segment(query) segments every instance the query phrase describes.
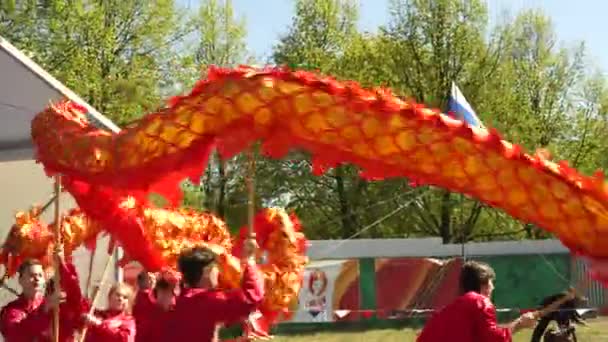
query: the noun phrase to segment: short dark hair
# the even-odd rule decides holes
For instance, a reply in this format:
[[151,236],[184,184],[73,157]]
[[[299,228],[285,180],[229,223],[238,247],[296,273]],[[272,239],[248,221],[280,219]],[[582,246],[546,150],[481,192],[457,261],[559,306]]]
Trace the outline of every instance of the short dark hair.
[[171,282],[164,278],[159,278],[161,279],[157,280],[153,291],[154,291],[155,296],[159,291],[171,291],[171,292],[175,291],[176,284]]
[[148,273],[146,270],[142,270],[137,276],[137,284],[140,288],[141,287],[145,284],[144,283],[148,277]]
[[54,293],[55,291],[55,280],[53,277],[46,282],[45,291],[46,295],[50,295]]
[[178,259],[178,266],[179,270],[182,274],[185,285],[192,287],[196,286],[200,281],[202,277],[204,268],[216,263],[216,255],[210,249],[203,247],[196,247],[186,250],[181,253]]
[[486,263],[474,261],[467,261],[462,267],[460,275],[460,286],[463,293],[474,291],[479,293],[481,291],[481,287],[488,284],[492,279],[493,281],[496,277],[494,270]]
[[39,260],[35,259],[26,259],[20,264],[17,271],[20,277],[21,276],[27,271],[25,270],[27,270],[33,266],[42,266],[41,262]]
[[155,285],[155,289],[160,290],[168,290],[175,286],[172,284],[167,280],[163,278],[162,278],[158,280]]

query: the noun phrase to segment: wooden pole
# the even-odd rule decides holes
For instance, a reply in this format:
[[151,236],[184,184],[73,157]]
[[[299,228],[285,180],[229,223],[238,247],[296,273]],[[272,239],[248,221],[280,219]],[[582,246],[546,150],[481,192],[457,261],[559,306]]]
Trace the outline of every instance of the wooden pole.
[[[60,209],[61,178],[58,174],[55,178],[55,199],[54,217],[55,221],[54,232],[55,241],[54,256],[55,263],[54,278],[55,293],[59,296],[61,292],[60,280],[60,266],[58,263],[60,257],[60,252],[62,248],[61,222]],[[53,339],[55,342],[59,342],[59,326],[60,322],[59,313],[59,307],[54,309],[53,316]]]
[[[95,290],[92,296],[91,306],[89,310],[89,315],[94,313],[99,301],[101,292],[101,288],[105,282],[113,261],[114,260],[115,252],[116,247],[114,247],[111,254],[110,254],[105,266],[99,285]],[[85,326],[82,331],[78,340],[80,342],[84,342],[88,328]]]
[[252,237],[255,235],[254,226],[255,204],[255,162],[254,147],[251,147],[248,153],[249,160],[248,167],[247,181],[248,195],[248,220],[249,236]]
[[[248,171],[246,176],[248,196],[248,239],[255,238],[254,222],[255,208],[255,164],[254,145],[248,150]],[[255,318],[252,318],[253,313],[245,320],[245,324],[251,327],[254,327]],[[247,329],[243,329],[243,336],[247,339],[249,339],[246,332]],[[251,248],[251,246],[247,246],[247,248]],[[217,328],[216,333],[217,335]]]
[[97,249],[97,244],[96,242],[95,247],[91,252],[91,256],[90,256],[88,268],[88,272],[85,290],[86,292],[86,296],[90,298],[94,297],[93,296],[90,292],[91,285],[92,281],[92,277],[94,266],[95,257]]
[[577,287],[573,287],[568,290],[568,294],[562,298],[558,300],[535,312],[536,319],[539,319],[555,311],[559,310],[560,306],[572,299],[574,299],[578,292],[583,291],[588,286],[590,281],[589,277],[584,277],[578,281]]

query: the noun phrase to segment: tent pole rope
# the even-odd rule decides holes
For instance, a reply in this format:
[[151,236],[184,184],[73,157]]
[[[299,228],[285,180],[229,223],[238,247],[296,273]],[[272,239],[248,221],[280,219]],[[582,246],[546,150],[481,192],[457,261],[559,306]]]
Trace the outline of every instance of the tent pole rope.
[[[55,223],[54,228],[54,235],[55,240],[54,253],[55,266],[54,273],[54,281],[55,293],[58,297],[61,293],[60,278],[60,267],[59,262],[61,257],[62,245],[61,225],[60,206],[61,176],[55,176],[54,203],[55,203],[54,212]],[[53,316],[53,339],[55,342],[59,342],[59,318],[59,307],[54,309]]]
[[8,291],[12,294],[16,296],[19,296],[20,294],[18,291],[10,287],[6,284],[6,282],[9,278],[7,273],[5,273],[0,280],[0,288],[6,289]]
[[[54,193],[48,201],[40,208],[39,215],[43,214],[50,206],[52,204],[56,202],[58,195],[57,193]],[[61,191],[60,189],[59,191]]]

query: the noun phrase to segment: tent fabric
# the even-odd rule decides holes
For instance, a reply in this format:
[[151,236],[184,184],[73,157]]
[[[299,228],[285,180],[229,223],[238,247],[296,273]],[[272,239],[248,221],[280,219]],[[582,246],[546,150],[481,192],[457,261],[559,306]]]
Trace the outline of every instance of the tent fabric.
[[[34,203],[42,204],[50,198],[53,191],[52,180],[47,178],[42,168],[34,162],[33,147],[31,139],[30,127],[32,118],[52,102],[67,98],[87,108],[89,120],[99,128],[116,132],[121,129],[89,105],[78,96],[45,71],[28,57],[0,36],[0,190],[0,242],[3,241],[14,221],[14,215],[17,210],[24,210]],[[99,281],[108,257],[99,251],[106,251],[108,244],[107,238],[101,238],[98,242],[99,250],[95,257],[92,277],[93,281]],[[77,269],[81,277],[81,285],[84,289],[89,269],[88,266],[90,253],[82,248],[74,254]],[[61,196],[61,211],[74,207],[76,203],[68,194]],[[10,292],[0,289],[0,307],[14,298]],[[52,209],[42,216],[47,223],[53,220]],[[121,270],[117,267],[112,278],[121,279]],[[14,279],[10,279],[7,284],[12,288],[18,288]],[[120,257],[120,251],[116,257]]]
[[121,129],[89,105],[78,96],[45,71],[22,52],[17,49],[6,40],[0,36],[0,161],[23,160],[33,159],[33,153],[30,135],[30,123],[33,117],[52,102],[66,98],[78,103],[89,110],[89,116],[98,127],[116,132]]

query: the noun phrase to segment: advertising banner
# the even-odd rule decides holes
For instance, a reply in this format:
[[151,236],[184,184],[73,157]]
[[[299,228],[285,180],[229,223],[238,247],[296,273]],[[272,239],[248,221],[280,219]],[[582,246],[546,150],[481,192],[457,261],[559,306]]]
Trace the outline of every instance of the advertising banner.
[[299,295],[298,302],[293,305],[294,314],[290,322],[329,322],[348,319],[350,311],[359,309],[359,266],[357,260],[332,260],[313,262],[307,266],[304,276],[303,285]]

